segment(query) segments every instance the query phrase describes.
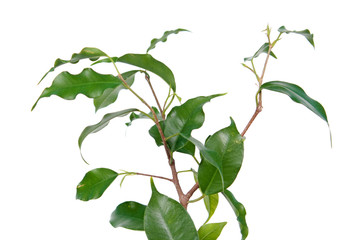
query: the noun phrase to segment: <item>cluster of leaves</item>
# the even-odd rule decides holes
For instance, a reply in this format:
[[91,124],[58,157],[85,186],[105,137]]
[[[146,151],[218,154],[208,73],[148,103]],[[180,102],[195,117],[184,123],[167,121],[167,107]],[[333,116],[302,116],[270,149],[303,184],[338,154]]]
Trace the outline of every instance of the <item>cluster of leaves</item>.
[[[154,139],[157,146],[163,146],[166,151],[170,167],[176,168],[172,154],[178,152],[192,156],[198,164],[198,169],[191,169],[194,175],[195,183],[194,187],[186,194],[177,189],[179,194],[180,202],[174,200],[158,191],[152,177],[150,183],[152,195],[147,205],[132,201],[124,202],[118,205],[111,215],[110,222],[112,226],[144,231],[149,239],[190,239],[213,240],[218,238],[227,222],[213,223],[208,223],[217,208],[220,194],[226,199],[234,211],[241,230],[242,239],[247,239],[248,229],[245,217],[246,213],[244,206],[240,203],[228,189],[236,179],[242,164],[244,153],[244,136],[246,129],[240,134],[233,119],[230,117],[230,125],[210,135],[204,143],[192,137],[192,131],[201,127],[205,121],[204,105],[213,99],[225,95],[221,94],[196,97],[188,100],[184,103],[171,108],[168,114],[166,112],[171,106],[175,97],[177,97],[175,78],[170,68],[147,52],[155,48],[157,43],[166,41],[169,35],[188,31],[184,29],[177,29],[165,32],[161,38],[152,40],[145,54],[126,54],[120,57],[111,57],[97,48],[83,48],[80,53],[73,54],[70,60],[57,59],[52,67],[45,75],[42,80],[59,66],[69,63],[75,64],[84,58],[95,62],[91,65],[102,63],[112,63],[117,71],[117,76],[97,73],[91,68],[85,68],[80,74],[74,75],[66,71],[62,72],[56,76],[51,85],[42,92],[32,109],[36,107],[40,99],[56,95],[67,100],[74,100],[79,93],[92,98],[96,111],[115,102],[121,90],[129,90],[149,109],[145,111],[135,108],[127,109],[105,114],[101,121],[84,129],[78,140],[80,151],[85,138],[90,134],[95,133],[106,127],[111,120],[119,117],[130,116],[130,120],[126,125],[131,126],[132,121],[142,118],[149,119],[154,122],[154,126],[149,129],[150,136]],[[274,41],[270,41],[270,29],[266,28],[268,39],[253,56],[244,59],[244,62],[250,61],[253,66],[243,65],[254,73],[259,84],[259,88],[256,94],[257,110],[254,119],[261,109],[261,91],[265,89],[286,94],[294,101],[305,106],[327,122],[326,112],[321,104],[311,98],[298,86],[287,82],[275,81],[263,83],[263,77],[269,56],[276,57],[272,50],[282,34],[296,33],[302,35],[314,46],[313,36],[308,30],[300,31],[290,31],[281,26],[278,30],[280,36]],[[141,174],[132,172],[117,172],[107,168],[97,168],[88,172],[77,186],[76,198],[85,201],[100,198],[106,190],[118,176],[125,176]],[[197,230],[186,208],[188,203],[195,202],[189,199],[198,188],[201,192],[203,201],[208,212],[208,217],[203,225]],[[153,92],[158,107],[152,107],[131,88],[136,75],[143,73]],[[169,87],[169,92],[163,107],[159,103],[150,81],[149,71],[161,78]],[[267,56],[262,75],[257,74],[253,61],[264,52]],[[121,74],[116,66],[117,62],[129,64],[138,68]],[[173,173],[173,179],[165,179],[173,182],[180,189],[177,177],[177,172]],[[196,154],[200,155],[200,161],[197,160]],[[185,202],[180,200],[185,198]]]

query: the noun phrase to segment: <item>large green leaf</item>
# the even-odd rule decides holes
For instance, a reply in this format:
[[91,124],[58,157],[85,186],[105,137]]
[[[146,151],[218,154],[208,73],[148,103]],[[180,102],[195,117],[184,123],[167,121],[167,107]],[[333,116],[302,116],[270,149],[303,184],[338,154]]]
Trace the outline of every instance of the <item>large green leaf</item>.
[[154,58],[149,54],[126,54],[120,57],[105,58],[94,63],[92,64],[96,64],[104,62],[110,63],[113,62],[119,62],[126,63],[131,65],[136,66],[149,71],[159,76],[160,77],[176,92],[176,87],[175,78],[171,70],[163,63],[159,61]]
[[79,137],[78,141],[78,145],[81,151],[82,144],[85,138],[90,134],[95,133],[101,130],[108,125],[111,120],[117,117],[123,117],[135,111],[139,111],[140,110],[133,108],[129,108],[131,109],[126,109],[124,110],[106,114],[102,119],[101,121],[94,125],[87,126],[82,132]]
[[223,229],[227,223],[226,222],[222,222],[220,223],[214,223],[206,224],[200,227],[199,231],[198,229],[199,239],[202,240],[216,240],[220,235]]
[[223,180],[222,179],[221,174],[217,168],[206,159],[206,156],[202,155],[205,161],[201,162],[199,167],[198,174],[200,189],[207,195],[213,194],[222,191],[230,186],[234,182],[241,167],[244,153],[243,138],[236,128],[235,122],[231,119],[231,123],[230,126],[220,130],[208,138],[205,144],[206,148],[218,153],[219,161],[221,165]]
[[299,34],[305,37],[313,47],[315,47],[314,40],[314,35],[310,33],[311,32],[307,29],[300,31],[292,31],[288,30],[283,26],[282,26],[277,30],[281,33],[285,33],[287,34],[292,33]]
[[205,206],[208,213],[208,217],[206,221],[205,220],[205,224],[210,220],[214,213],[218,205],[219,197],[217,193],[215,194],[209,195],[205,195],[204,200],[203,198]]
[[158,192],[156,188],[152,179],[151,180],[152,195],[148,205],[145,211],[144,224],[146,235],[149,240],[198,240],[199,238],[195,226],[189,214],[181,204],[174,200]]
[[223,193],[224,196],[227,200],[231,206],[237,218],[237,220],[239,223],[240,228],[242,236],[242,240],[244,240],[247,238],[248,234],[248,228],[245,217],[246,215],[246,211],[243,205],[239,202],[238,202],[234,196],[230,191],[226,190]]
[[38,102],[41,98],[48,97],[52,95],[56,95],[62,98],[67,100],[71,100],[75,99],[78,94],[83,94],[90,98],[96,98],[102,95],[106,89],[118,87],[121,83],[120,79],[112,75],[105,75],[97,73],[93,69],[89,68],[85,68],[80,74],[74,75],[68,72],[63,72],[58,75],[54,80],[51,86],[45,89],[40,96],[33,106],[32,110],[35,108]]
[[[217,94],[213,95],[207,96],[202,96],[191,99],[187,101],[183,104],[179,106],[174,107],[169,113],[166,119],[163,124],[163,128],[162,129],[166,138],[170,138],[167,141],[171,151],[174,152],[182,148],[187,144],[188,140],[182,136],[190,137],[192,130],[200,128],[203,124],[205,119],[205,115],[203,109],[204,104],[210,101],[212,99],[223,95],[225,94]],[[160,135],[155,125],[149,130],[150,136],[153,136],[158,145],[163,143],[159,139]]]
[[110,224],[114,227],[121,227],[133,230],[144,230],[144,217],[146,206],[136,202],[132,201],[127,201],[129,202],[124,202],[117,206],[117,207],[113,212],[111,215]]
[[[109,88],[104,91],[103,94],[98,97],[94,98],[94,104],[96,111],[109,105],[115,102],[118,96],[119,92],[123,89],[127,89],[123,84],[121,81],[120,85],[114,88]],[[133,82],[134,84],[135,75],[138,71],[136,69],[135,71],[131,71],[123,73],[122,75],[128,86],[132,86]]]
[[63,60],[59,58],[57,59],[56,60],[53,67],[43,76],[39,83],[46,77],[49,72],[53,72],[56,68],[64,64],[69,63],[75,64],[76,63],[83,59],[90,59],[91,61],[95,61],[99,59],[99,58],[103,56],[107,56],[108,55],[99,49],[95,48],[84,47],[80,52],[81,53],[74,53],[71,58],[70,60]]
[[76,200],[77,199],[87,201],[93,199],[97,199],[101,197],[104,192],[116,178],[119,174],[110,169],[104,168],[98,168],[92,170],[87,173],[86,174],[82,180],[77,186]]
[[[268,54],[269,48],[269,43],[264,43],[253,56],[245,58],[244,59],[245,63],[247,61],[251,61],[255,58],[259,57],[262,53]],[[271,50],[270,55],[276,59],[278,58],[276,56]]]
[[286,82],[278,81],[270,81],[272,82],[268,82],[261,85],[260,90],[265,89],[273,91],[282,93],[288,95],[294,102],[299,103],[303,105],[320,117],[322,119],[328,123],[327,115],[326,114],[325,110],[321,104],[315,100],[309,97],[302,88],[294,84]]
[[179,28],[179,29],[168,31],[164,32],[163,36],[162,37],[158,39],[156,38],[152,39],[150,45],[147,50],[147,54],[151,49],[154,49],[157,43],[162,42],[166,42],[169,35],[174,34],[178,34],[180,32],[184,31],[189,32],[188,30]]

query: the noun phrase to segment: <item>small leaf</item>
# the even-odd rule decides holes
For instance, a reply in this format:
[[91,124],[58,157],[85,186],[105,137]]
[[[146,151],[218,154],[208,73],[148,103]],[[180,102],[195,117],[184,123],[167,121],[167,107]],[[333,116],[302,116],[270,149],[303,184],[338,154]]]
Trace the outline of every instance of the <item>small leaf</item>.
[[[147,114],[147,115],[141,112],[138,114],[134,113],[134,112],[130,114],[129,118],[130,120],[131,121],[126,123],[127,126],[131,126],[133,121],[137,120],[138,119],[149,119],[149,117],[147,116],[153,117],[153,115],[151,111]],[[152,107],[152,108],[154,111],[158,119],[159,119],[163,118],[161,117],[161,113],[159,111],[156,107]]]
[[221,175],[218,168],[209,162],[203,154],[204,161],[201,162],[199,167],[198,174],[200,189],[207,195],[213,194],[222,191],[230,186],[234,182],[241,167],[244,154],[243,138],[236,128],[235,123],[232,118],[230,126],[220,130],[208,138],[205,144],[206,148],[217,153],[219,157],[218,161],[221,166],[223,178]]
[[[269,48],[269,43],[264,43],[254,55],[250,57],[244,58],[245,63],[247,61],[251,61],[255,58],[259,57],[262,53],[268,54]],[[271,50],[270,55],[276,59],[277,59],[277,58],[273,52]]]
[[204,202],[206,209],[207,210],[209,215],[208,216],[207,221],[206,219],[205,224],[210,220],[214,213],[218,205],[219,198],[217,192],[216,194],[208,195],[207,194],[204,198]]
[[[96,111],[97,111],[102,108],[106,107],[116,101],[119,93],[121,89],[127,89],[123,84],[121,81],[120,85],[114,88],[109,88],[104,91],[103,94],[98,97],[94,98],[94,104]],[[131,87],[134,82],[135,76],[135,75],[138,71],[136,69],[135,71],[131,71],[123,73],[122,75],[124,79],[130,87]]]
[[109,113],[105,115],[104,116],[100,122],[94,125],[87,126],[82,132],[78,140],[78,145],[81,152],[81,150],[82,144],[85,138],[90,134],[95,133],[101,130],[107,126],[111,120],[117,117],[123,117],[134,111],[138,111],[140,110],[133,108],[129,108],[131,109],[126,109],[121,111],[110,113]]
[[286,82],[278,81],[271,81],[273,82],[268,82],[261,85],[260,90],[265,89],[273,91],[282,93],[288,95],[294,102],[299,103],[303,105],[320,117],[322,119],[328,123],[327,115],[326,114],[325,110],[321,104],[315,100],[311,98],[305,93],[303,89],[298,86],[297,85]]
[[201,226],[199,230],[198,229],[199,239],[202,240],[216,240],[220,235],[223,229],[227,223],[226,222],[223,222],[219,223],[212,223]]
[[285,33],[287,34],[292,33],[299,34],[305,37],[313,47],[315,47],[314,40],[314,35],[310,33],[311,32],[307,29],[300,31],[291,31],[287,30],[284,26],[282,26],[277,30],[281,33]]
[[248,234],[248,228],[245,217],[246,215],[246,211],[243,205],[235,199],[234,195],[229,191],[227,190],[226,189],[223,193],[224,196],[227,200],[231,206],[237,218],[237,220],[239,223],[240,228],[242,236],[242,240],[244,240],[247,238]]
[[52,85],[44,90],[38,99],[33,106],[32,110],[35,108],[38,102],[41,98],[48,97],[52,95],[56,95],[62,98],[67,100],[71,100],[75,99],[78,94],[83,94],[90,98],[96,98],[102,95],[106,89],[115,88],[121,84],[121,80],[113,75],[106,75],[100,74],[89,68],[85,68],[80,74],[74,75],[68,72],[63,72],[58,75],[53,81]]
[[168,31],[164,32],[163,36],[160,38],[159,39],[155,38],[151,40],[151,43],[146,53],[148,53],[150,50],[155,48],[157,43],[162,42],[166,42],[169,35],[174,34],[178,34],[180,32],[184,31],[189,32],[188,30],[179,28],[179,29]]
[[101,197],[104,192],[116,178],[119,174],[110,169],[104,168],[98,168],[88,172],[77,186],[77,190],[76,199],[82,200],[83,201],[87,201],[93,199],[97,199]]
[[103,56],[107,56],[108,55],[99,49],[86,47],[82,49],[80,53],[74,53],[71,58],[70,60],[63,60],[59,58],[57,59],[56,60],[53,67],[43,76],[39,83],[46,77],[48,73],[52,72],[58,67],[62,65],[67,63],[71,63],[74,64],[79,62],[79,60],[84,59],[90,59],[91,61],[95,61],[99,59],[99,58]]
[[126,63],[131,65],[136,66],[149,71],[157,75],[161,78],[176,92],[176,87],[175,78],[171,70],[163,63],[159,61],[154,58],[149,54],[126,54],[120,57],[105,58],[94,63],[92,64],[104,63],[104,62],[108,63],[115,62],[119,62]]
[[151,180],[152,195],[148,205],[145,211],[144,224],[146,235],[149,240],[198,240],[199,238],[195,226],[189,214],[181,204],[174,200],[158,192],[156,188],[152,179]]
[[129,202],[124,202],[117,206],[117,208],[115,209],[111,215],[110,223],[114,228],[118,227],[122,227],[127,229],[136,230],[144,230],[144,217],[146,206],[136,202],[132,201],[127,201]]

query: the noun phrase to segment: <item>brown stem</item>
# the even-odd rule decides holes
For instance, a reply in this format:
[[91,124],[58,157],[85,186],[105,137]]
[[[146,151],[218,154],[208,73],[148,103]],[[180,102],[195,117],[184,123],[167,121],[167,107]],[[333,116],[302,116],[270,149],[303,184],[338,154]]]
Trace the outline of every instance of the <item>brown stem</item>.
[[160,176],[153,175],[147,174],[142,173],[134,172],[134,174],[144,176],[156,178],[166,180],[172,182],[174,181],[172,179]]
[[258,105],[259,106],[257,106],[255,111],[253,115],[248,123],[241,134],[241,135],[243,138],[245,134],[249,128],[250,127],[257,116],[262,110],[263,106],[262,108],[262,104],[260,100]]
[[156,94],[152,86],[149,75],[145,72],[145,78],[147,81],[154,97],[160,112],[163,120],[165,119],[165,116],[164,111],[163,111],[159,102]]
[[185,196],[186,198],[186,204],[184,205],[183,205],[185,209],[187,209],[187,205],[188,205],[189,201],[192,196],[199,188],[199,184],[197,182],[189,191]]

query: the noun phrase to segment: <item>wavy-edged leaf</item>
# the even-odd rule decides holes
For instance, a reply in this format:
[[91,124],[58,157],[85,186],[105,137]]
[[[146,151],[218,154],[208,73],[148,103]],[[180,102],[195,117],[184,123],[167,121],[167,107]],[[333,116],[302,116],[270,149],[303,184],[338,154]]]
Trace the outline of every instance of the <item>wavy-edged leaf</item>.
[[[254,55],[250,57],[244,58],[244,62],[248,61],[252,61],[253,59],[258,57],[263,53],[268,54],[269,48],[269,43],[264,43]],[[276,60],[277,58],[276,56],[271,50],[270,55],[270,56],[274,57]]]
[[169,31],[165,31],[162,37],[158,39],[156,38],[152,39],[150,45],[147,50],[146,53],[147,53],[151,50],[155,48],[157,43],[162,42],[166,42],[169,35],[174,34],[178,34],[180,32],[184,32],[182,31],[189,32],[189,30],[178,28],[179,29]]
[[217,193],[215,194],[209,195],[205,195],[204,200],[203,198],[205,206],[208,213],[208,217],[206,221],[205,220],[205,224],[210,220],[214,213],[218,205],[219,199],[219,197]]
[[106,89],[115,88],[121,84],[121,80],[113,75],[107,74],[106,75],[97,73],[92,68],[86,68],[79,74],[74,75],[66,71],[59,74],[53,81],[52,85],[44,90],[33,106],[32,110],[35,108],[38,102],[41,98],[48,97],[52,95],[56,95],[62,98],[67,100],[71,100],[75,99],[78,94],[83,94],[90,98],[96,98],[102,95]]
[[311,45],[315,48],[314,39],[314,35],[307,29],[300,31],[291,31],[286,29],[285,26],[282,26],[277,30],[281,33],[285,33],[287,34],[292,33],[299,34],[305,37]]
[[[143,114],[145,113],[141,112],[138,114],[134,113],[134,112],[130,114],[129,119],[130,121],[126,123],[126,126],[131,126],[133,121],[140,119],[150,119],[149,116],[153,118],[153,113],[151,111],[147,114]],[[152,107],[158,119],[160,119],[162,118],[161,114],[157,108],[156,107]]]
[[190,216],[186,210],[181,204],[174,200],[158,192],[154,184],[153,179],[151,179],[152,196],[147,207],[145,211],[144,224],[146,235],[149,240],[186,240],[198,240],[199,238],[194,224]]
[[[104,91],[103,94],[98,97],[94,98],[94,102],[95,110],[97,111],[100,109],[108,106],[116,101],[119,93],[122,89],[127,89],[123,84],[121,81],[120,85],[114,88],[109,88]],[[127,84],[131,87],[134,82],[135,76],[135,74],[139,71],[137,70],[133,70],[135,71],[130,71],[123,73],[122,74],[123,77]]]
[[200,240],[216,240],[220,235],[227,222],[223,222],[219,223],[214,223],[206,224],[200,227],[198,231],[199,237]]
[[86,174],[82,180],[77,186],[76,200],[77,199],[84,201],[87,201],[92,199],[96,199],[100,198],[105,191],[116,178],[118,175],[118,173],[110,169],[104,168],[98,168],[90,171],[86,173]]
[[59,58],[57,59],[56,60],[53,67],[43,76],[39,83],[46,77],[48,73],[52,72],[58,67],[64,64],[69,63],[75,64],[76,63],[83,59],[88,59],[92,61],[96,61],[97,60],[101,57],[103,56],[107,56],[108,55],[99,49],[95,48],[85,47],[79,52],[81,53],[74,53],[72,56],[70,60],[63,60]]
[[131,201],[120,203],[111,215],[110,222],[110,223],[114,228],[118,227],[122,227],[127,229],[144,231],[144,217],[145,211],[147,206],[141,204],[137,202]]
[[126,54],[120,57],[105,58],[94,63],[92,64],[104,63],[104,62],[108,63],[115,62],[119,62],[126,63],[131,65],[136,66],[149,71],[157,75],[161,78],[176,92],[176,87],[175,78],[171,70],[163,63],[159,61],[154,58],[149,54],[134,54],[130,53],[132,54]]
[[248,228],[245,217],[246,215],[246,211],[244,207],[241,203],[237,201],[233,194],[228,190],[225,190],[223,193],[224,197],[226,198],[233,210],[237,218],[237,220],[239,223],[240,228],[242,236],[242,240],[244,240],[247,238],[248,234]]
[[82,132],[79,137],[78,141],[78,145],[81,152],[81,150],[82,144],[85,138],[90,134],[95,133],[101,130],[108,125],[111,120],[117,117],[123,117],[134,111],[138,111],[140,110],[133,108],[129,108],[131,109],[126,109],[124,110],[106,114],[98,124],[87,126]]
[[200,189],[207,195],[218,193],[229,187],[235,180],[242,164],[244,153],[244,144],[243,146],[244,139],[238,131],[234,122],[231,118],[231,125],[218,131],[209,137],[205,143],[205,147],[217,153],[219,157],[218,161],[221,166],[222,172],[222,177],[218,168],[209,162],[203,154],[204,161],[201,162],[199,167],[198,174]]
[[285,94],[289,96],[294,102],[299,103],[303,105],[320,117],[322,119],[328,123],[327,115],[326,114],[325,110],[321,104],[315,100],[309,97],[302,88],[294,84],[286,82],[278,81],[270,81],[272,82],[267,82],[261,85],[260,90],[265,89]]

